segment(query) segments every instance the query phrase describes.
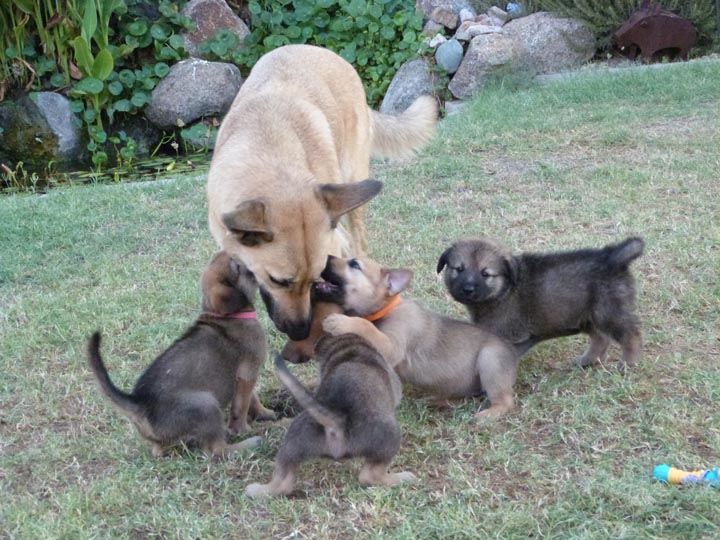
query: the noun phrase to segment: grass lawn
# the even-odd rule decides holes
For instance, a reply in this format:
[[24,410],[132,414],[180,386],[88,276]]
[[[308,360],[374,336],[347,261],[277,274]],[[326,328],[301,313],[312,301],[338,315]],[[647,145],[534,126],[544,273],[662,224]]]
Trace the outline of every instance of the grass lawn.
[[[307,464],[301,471],[295,496],[262,503],[243,496],[247,483],[269,480],[274,455],[287,427],[283,422],[252,425],[268,441],[258,450],[224,462],[211,462],[198,453],[181,451],[166,459],[152,458],[149,445],[100,397],[86,364],[85,343],[92,330],[102,329],[104,358],[117,385],[130,389],[141,369],[170,344],[196,316],[199,306],[198,277],[214,248],[206,223],[204,173],[148,183],[69,187],[48,194],[0,197],[0,535],[11,539],[174,538],[332,538],[477,539],[488,538],[631,538],[720,538],[719,489],[666,486],[651,479],[653,466],[664,462],[685,469],[720,466],[720,138],[720,61],[696,62],[624,73],[590,72],[545,86],[516,89],[501,86],[486,91],[461,114],[445,120],[433,144],[411,163],[373,165],[373,174],[386,182],[384,192],[368,206],[371,253],[388,266],[411,268],[416,274],[409,294],[437,310],[465,319],[464,310],[450,299],[434,272],[438,256],[454,239],[482,234],[502,239],[517,250],[539,251],[603,245],[637,233],[646,239],[646,253],[634,264],[645,340],[644,360],[624,377],[617,369],[619,349],[613,346],[607,366],[558,372],[550,364],[578,355],[586,342],[581,336],[542,343],[523,359],[516,389],[518,409],[504,419],[480,425],[472,422],[479,400],[468,400],[451,410],[435,410],[408,387],[398,413],[405,437],[393,470],[414,470],[421,482],[396,488],[361,489],[357,481],[359,462]],[[277,408],[285,405],[269,361],[259,382],[262,400]],[[284,342],[262,313],[273,351]],[[309,380],[311,365],[294,369]]]

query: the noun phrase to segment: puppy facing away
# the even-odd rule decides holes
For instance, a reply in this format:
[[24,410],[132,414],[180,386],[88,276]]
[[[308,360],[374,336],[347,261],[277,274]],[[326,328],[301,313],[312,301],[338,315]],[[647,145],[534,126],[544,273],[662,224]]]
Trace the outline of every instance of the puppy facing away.
[[503,244],[489,239],[463,240],[454,244],[440,256],[437,267],[438,274],[444,269],[444,282],[453,298],[467,306],[472,322],[510,341],[523,351],[542,340],[580,333],[588,333],[590,342],[585,352],[574,361],[582,367],[605,359],[611,338],[621,345],[623,366],[635,364],[642,355],[642,339],[639,319],[635,312],[635,290],[634,279],[629,269],[629,264],[643,253],[644,241],[632,236],[622,242],[601,248],[542,254],[530,253],[515,255]]
[[416,478],[411,472],[389,473],[388,469],[400,446],[401,434],[394,412],[401,399],[401,384],[396,374],[379,353],[359,336],[348,334],[335,337],[326,336],[318,342],[317,357],[320,367],[320,382],[315,395],[311,395],[291,373],[279,354],[275,361],[279,378],[304,409],[292,422],[276,458],[274,474],[269,484],[250,484],[244,493],[250,497],[285,495],[292,492],[297,469],[305,461],[319,457],[326,457],[334,459],[361,457],[366,459],[359,476],[360,483],[367,486],[392,485]]
[[431,312],[412,300],[400,298],[399,294],[408,284],[412,275],[409,270],[387,270],[371,259],[365,257],[350,259],[330,257],[322,277],[326,281],[317,283],[315,294],[322,301],[339,303],[345,314],[329,314],[323,322],[323,329],[331,335],[350,333],[358,334],[372,344],[396,371],[402,380],[429,392],[439,402],[449,399],[476,396],[484,392],[489,399],[491,407],[476,414],[477,419],[502,415],[514,407],[513,386],[517,376],[518,359],[515,350],[509,343],[479,327]]
[[96,332],[89,340],[88,349],[89,362],[102,391],[120,411],[133,422],[141,436],[152,442],[153,455],[162,456],[168,447],[181,443],[198,445],[205,453],[215,456],[225,456],[234,451],[257,446],[261,441],[260,437],[253,437],[235,444],[227,444],[224,410],[231,402],[230,432],[241,433],[248,430],[248,414],[257,419],[274,419],[274,413],[262,406],[254,389],[258,374],[266,355],[266,342],[263,330],[256,318],[252,302],[257,292],[257,284],[248,270],[222,251],[214,256],[201,278],[202,312],[194,324],[144,371],[130,394],[120,390],[112,383],[100,354],[100,333]]
[[[220,127],[209,173],[207,189],[210,231],[218,244],[247,266],[256,278],[270,317],[279,330],[295,340],[305,339],[309,333],[311,317],[310,290],[322,271],[328,254],[361,254],[367,247],[362,206],[379,193],[382,183],[369,178],[370,156],[385,157],[409,156],[424,146],[433,135],[437,117],[437,103],[432,96],[420,96],[400,116],[386,115],[370,109],[361,79],[350,64],[332,51],[315,46],[294,44],[277,48],[260,58],[239,91]],[[340,219],[347,215],[348,234],[344,234]]]

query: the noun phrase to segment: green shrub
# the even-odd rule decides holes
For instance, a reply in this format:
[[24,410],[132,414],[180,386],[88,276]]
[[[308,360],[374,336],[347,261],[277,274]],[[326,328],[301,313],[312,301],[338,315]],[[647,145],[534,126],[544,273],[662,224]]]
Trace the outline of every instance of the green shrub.
[[[598,38],[598,46],[603,49],[611,47],[613,33],[629,18],[630,14],[642,4],[642,0],[527,0],[523,2],[527,11],[548,11],[564,16],[577,18],[585,21]],[[713,0],[656,0],[659,5],[690,20],[698,30],[700,51],[705,50],[713,46],[713,40],[717,38],[716,17]]]
[[364,83],[370,104],[376,105],[380,102],[395,73],[403,63],[412,58],[422,46],[422,32],[423,14],[415,10],[415,0],[251,0],[248,5],[251,16],[251,34],[245,39],[245,46],[236,52],[236,38],[228,32],[221,32],[203,45],[205,52],[215,55],[218,59],[231,60],[246,73],[263,54],[280,46],[292,43],[308,43],[328,48],[338,53],[355,67]]

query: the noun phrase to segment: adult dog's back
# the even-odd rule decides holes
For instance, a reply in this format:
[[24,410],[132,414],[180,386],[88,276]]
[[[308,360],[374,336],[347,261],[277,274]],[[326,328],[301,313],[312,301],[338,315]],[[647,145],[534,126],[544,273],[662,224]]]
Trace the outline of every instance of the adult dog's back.
[[[370,155],[404,157],[423,146],[433,134],[438,107],[430,96],[419,97],[404,114],[394,117],[373,111],[368,107],[362,82],[351,65],[331,51],[307,45],[289,45],[272,51],[260,59],[241,88],[219,132],[208,181],[209,224],[216,241],[251,270],[258,281],[271,317],[278,328],[296,339],[303,339],[309,330],[310,312],[309,289],[322,271],[328,254],[345,255],[365,252],[366,243],[361,206],[379,192],[380,182],[362,180],[368,179]],[[344,244],[336,226],[340,217],[349,212],[350,245]]]

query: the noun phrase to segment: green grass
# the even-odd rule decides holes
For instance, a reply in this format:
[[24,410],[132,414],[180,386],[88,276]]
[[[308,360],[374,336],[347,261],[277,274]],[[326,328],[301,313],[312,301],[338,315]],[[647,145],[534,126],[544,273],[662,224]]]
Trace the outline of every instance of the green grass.
[[[192,322],[199,306],[198,277],[214,249],[207,227],[203,174],[151,183],[63,188],[42,196],[11,196],[0,199],[0,508],[0,531],[7,538],[407,538],[575,538],[720,538],[719,491],[703,487],[667,487],[650,478],[654,465],[665,462],[683,468],[720,466],[720,335],[720,140],[719,61],[697,62],[625,73],[590,72],[554,84],[515,91],[487,90],[461,114],[445,121],[434,143],[415,160],[401,164],[373,164],[373,174],[387,183],[381,196],[370,204],[368,221],[372,254],[388,266],[411,268],[415,274],[410,294],[437,310],[465,318],[435,275],[436,258],[456,238],[481,234],[501,238],[520,252],[599,246],[636,233],[646,238],[646,254],[634,264],[646,344],[644,362],[624,376],[617,371],[618,348],[604,367],[563,372],[549,366],[578,354],[585,344],[581,336],[542,343],[523,360],[516,389],[518,410],[497,422],[478,425],[472,422],[479,401],[469,400],[450,411],[435,410],[409,388],[398,411],[405,438],[393,469],[415,471],[421,482],[391,489],[363,489],[357,484],[358,463],[317,462],[303,467],[294,497],[262,502],[247,500],[242,493],[247,483],[268,480],[285,428],[284,422],[253,425],[268,441],[260,450],[223,462],[210,462],[192,451],[154,460],[149,447],[98,393],[84,359],[85,340],[95,328],[103,330],[105,356],[115,382],[128,389],[142,369]],[[260,382],[261,399],[277,407],[284,401],[268,361]],[[262,314],[273,351],[284,342]],[[306,379],[312,372],[308,365],[299,370]]]

